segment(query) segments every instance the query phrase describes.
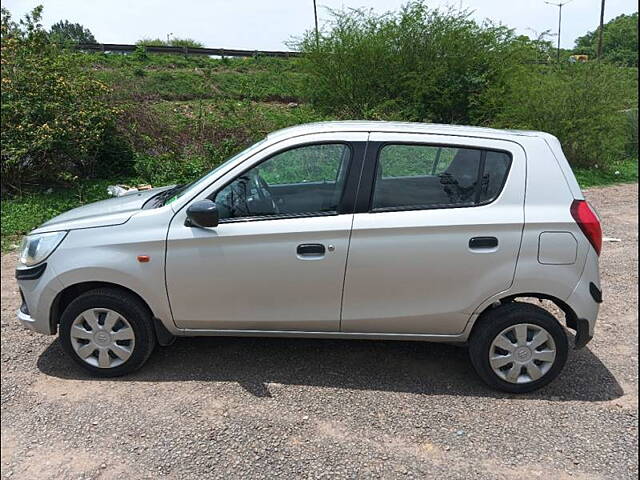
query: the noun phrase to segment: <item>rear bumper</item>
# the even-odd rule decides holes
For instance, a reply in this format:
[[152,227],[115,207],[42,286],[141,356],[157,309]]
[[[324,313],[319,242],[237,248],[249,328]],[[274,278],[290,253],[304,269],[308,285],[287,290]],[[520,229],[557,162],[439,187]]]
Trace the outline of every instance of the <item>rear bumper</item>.
[[592,340],[593,336],[590,332],[590,325],[588,321],[584,319],[577,319],[576,332],[574,348],[577,349],[583,348],[585,346]]
[[588,255],[585,266],[580,280],[569,297],[566,302],[575,313],[576,322],[575,326],[576,332],[575,348],[583,348],[593,337],[595,332],[595,326],[602,297],[598,262],[598,258],[595,252],[592,248]]

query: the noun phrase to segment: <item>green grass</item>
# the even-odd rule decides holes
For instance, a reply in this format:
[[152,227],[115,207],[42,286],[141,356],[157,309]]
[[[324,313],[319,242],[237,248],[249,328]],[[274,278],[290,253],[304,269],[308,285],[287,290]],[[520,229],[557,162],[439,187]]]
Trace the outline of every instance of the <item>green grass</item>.
[[146,60],[138,60],[132,55],[127,56],[92,56],[82,61],[95,78],[113,88],[113,101],[181,100],[226,98],[290,102],[300,99],[305,75],[296,70],[296,60],[266,59],[237,59],[225,61],[206,58],[185,58],[177,56],[159,57]]
[[97,53],[78,53],[76,59],[88,68],[95,69],[118,69],[127,68],[160,69],[165,70],[191,68],[244,71],[267,70],[292,71],[298,70],[299,60],[295,58],[288,59],[263,57],[253,58],[211,58],[207,56],[189,55],[149,54],[142,56],[135,54],[122,55]]
[[[86,181],[74,186],[52,190],[50,193],[36,192],[1,200],[1,244],[3,252],[17,247],[22,236],[49,219],[70,209],[108,197],[106,189],[114,181],[104,180]],[[126,182],[121,179],[116,183],[125,183],[130,184],[135,182]]]
[[621,183],[633,183],[638,181],[638,160],[628,159],[613,163],[606,169],[599,168],[587,169],[574,168],[574,172],[579,183],[582,188],[586,188]]

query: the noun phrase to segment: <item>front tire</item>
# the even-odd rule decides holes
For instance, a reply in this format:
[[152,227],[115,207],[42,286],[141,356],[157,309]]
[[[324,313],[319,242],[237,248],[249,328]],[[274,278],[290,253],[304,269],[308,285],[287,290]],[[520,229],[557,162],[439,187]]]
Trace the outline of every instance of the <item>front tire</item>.
[[526,303],[512,302],[500,306],[491,310],[482,316],[475,327],[469,342],[469,352],[472,365],[483,381],[493,388],[512,393],[524,393],[534,391],[548,384],[557,377],[565,365],[568,354],[568,340],[564,329],[550,313],[539,307]]
[[121,290],[106,288],[101,288],[86,292],[71,302],[63,312],[60,323],[60,341],[65,352],[79,365],[94,376],[103,377],[112,377],[124,375],[135,371],[145,363],[155,347],[156,341],[149,310],[138,298]]

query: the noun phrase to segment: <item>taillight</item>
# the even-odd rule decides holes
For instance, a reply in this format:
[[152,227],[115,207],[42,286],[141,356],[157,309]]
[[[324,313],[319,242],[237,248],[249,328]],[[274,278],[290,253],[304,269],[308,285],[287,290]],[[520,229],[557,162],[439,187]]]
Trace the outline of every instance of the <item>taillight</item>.
[[574,200],[570,210],[572,216],[587,238],[595,250],[598,255],[600,255],[602,244],[602,231],[600,222],[598,217],[589,205],[587,201],[583,200]]

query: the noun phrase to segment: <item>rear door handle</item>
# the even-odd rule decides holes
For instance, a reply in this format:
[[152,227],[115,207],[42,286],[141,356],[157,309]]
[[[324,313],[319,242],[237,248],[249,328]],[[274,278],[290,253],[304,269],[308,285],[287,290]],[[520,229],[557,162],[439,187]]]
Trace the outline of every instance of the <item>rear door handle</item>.
[[496,248],[498,245],[498,239],[495,237],[474,237],[469,240],[469,248],[473,250],[490,249]]
[[324,244],[300,244],[297,248],[297,255],[303,257],[316,257],[323,256],[326,250]]

